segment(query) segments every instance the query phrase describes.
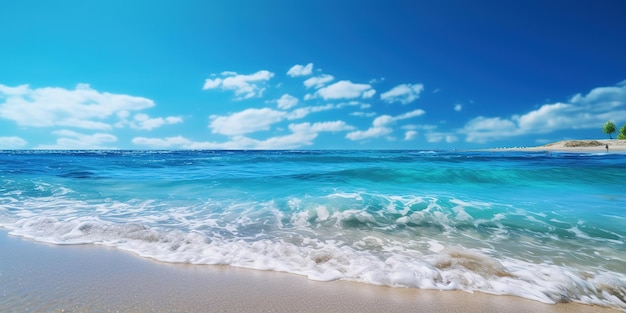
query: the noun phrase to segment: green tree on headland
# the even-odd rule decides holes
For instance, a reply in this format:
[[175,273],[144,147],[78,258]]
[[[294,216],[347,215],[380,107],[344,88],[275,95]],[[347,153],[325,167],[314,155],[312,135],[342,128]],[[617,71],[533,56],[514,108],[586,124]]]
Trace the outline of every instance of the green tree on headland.
[[619,139],[626,140],[626,124],[622,126],[619,131],[618,136],[617,138]]
[[603,132],[607,134],[609,134],[610,139],[612,139],[612,138],[611,134],[616,132],[616,127],[614,123],[610,120],[606,122],[603,127]]

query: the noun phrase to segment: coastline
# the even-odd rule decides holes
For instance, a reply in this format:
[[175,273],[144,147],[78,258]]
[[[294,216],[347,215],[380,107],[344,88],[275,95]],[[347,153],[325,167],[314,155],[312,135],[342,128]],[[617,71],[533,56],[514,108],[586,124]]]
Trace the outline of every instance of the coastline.
[[225,266],[209,266],[163,263],[138,257],[127,252],[107,247],[91,245],[57,246],[33,242],[9,235],[7,231],[0,229],[0,295],[0,311],[7,312],[27,311],[102,312],[206,312],[329,312],[333,311],[352,312],[497,312],[619,312],[615,309],[572,303],[546,304],[521,298],[455,291],[442,291],[384,287],[343,281],[323,282],[312,281],[300,276],[283,273],[251,270]]
[[580,140],[564,140],[539,146],[529,147],[509,147],[484,149],[483,151],[489,151],[496,152],[500,151],[505,152],[511,151],[528,152],[557,152],[580,153],[607,153],[606,146],[607,144],[609,148],[608,153],[618,153],[622,154],[626,153],[626,140],[610,139],[584,139]]

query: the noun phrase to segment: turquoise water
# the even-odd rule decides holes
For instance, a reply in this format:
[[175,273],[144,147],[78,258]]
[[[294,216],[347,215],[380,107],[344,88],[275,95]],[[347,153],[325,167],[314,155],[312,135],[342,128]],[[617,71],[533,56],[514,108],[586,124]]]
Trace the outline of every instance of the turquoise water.
[[9,151],[0,152],[0,226],[15,235],[53,244],[97,244],[110,246],[166,262],[227,265],[300,274],[314,280],[348,280],[398,287],[475,291],[519,296],[548,303],[572,301],[626,309],[626,154],[511,153],[424,151]]

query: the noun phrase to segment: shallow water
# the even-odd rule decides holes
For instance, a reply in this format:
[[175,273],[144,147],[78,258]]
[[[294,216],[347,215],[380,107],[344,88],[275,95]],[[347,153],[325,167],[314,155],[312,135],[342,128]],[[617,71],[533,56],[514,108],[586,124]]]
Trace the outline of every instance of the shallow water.
[[55,244],[103,244],[166,262],[227,265],[300,274],[315,280],[343,279],[387,286],[461,290],[514,295],[549,303],[573,301],[626,309],[626,192],[626,155],[463,152],[437,151],[62,151],[5,151],[0,154],[0,225],[15,235]]

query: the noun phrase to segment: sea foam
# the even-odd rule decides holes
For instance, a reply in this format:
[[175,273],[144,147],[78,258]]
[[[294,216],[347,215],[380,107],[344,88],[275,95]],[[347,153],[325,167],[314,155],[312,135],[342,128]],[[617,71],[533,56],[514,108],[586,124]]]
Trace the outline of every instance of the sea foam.
[[[431,240],[427,243],[434,248],[427,251],[412,251],[401,245],[382,247],[384,252],[376,254],[366,249],[360,249],[332,240],[323,241],[315,238],[302,238],[294,242],[264,239],[251,241],[233,239],[211,238],[199,233],[146,228],[140,224],[118,224],[105,222],[91,218],[80,218],[69,221],[59,221],[50,217],[32,217],[17,221],[10,226],[11,234],[54,244],[98,244],[114,247],[165,262],[197,264],[209,264],[228,265],[260,270],[271,270],[303,275],[313,280],[326,281],[340,279],[394,287],[406,287],[427,289],[477,291],[499,295],[513,295],[548,303],[571,301],[626,308],[623,300],[626,293],[626,276],[621,273],[603,271],[583,272],[564,266],[531,263],[506,257],[498,259],[480,251],[458,247],[448,248],[449,244]],[[375,244],[379,246],[381,242],[374,239]]]
[[503,295],[513,295],[550,303],[574,301],[626,309],[626,220],[620,188],[614,182],[623,181],[626,160],[597,156],[589,158],[510,154],[498,157],[491,154],[375,152],[276,152],[89,152],[0,154],[3,173],[0,192],[0,226],[14,235],[54,244],[93,244],[114,247],[163,262],[224,265],[293,273],[318,281],[345,280],[393,287],[474,291]]

